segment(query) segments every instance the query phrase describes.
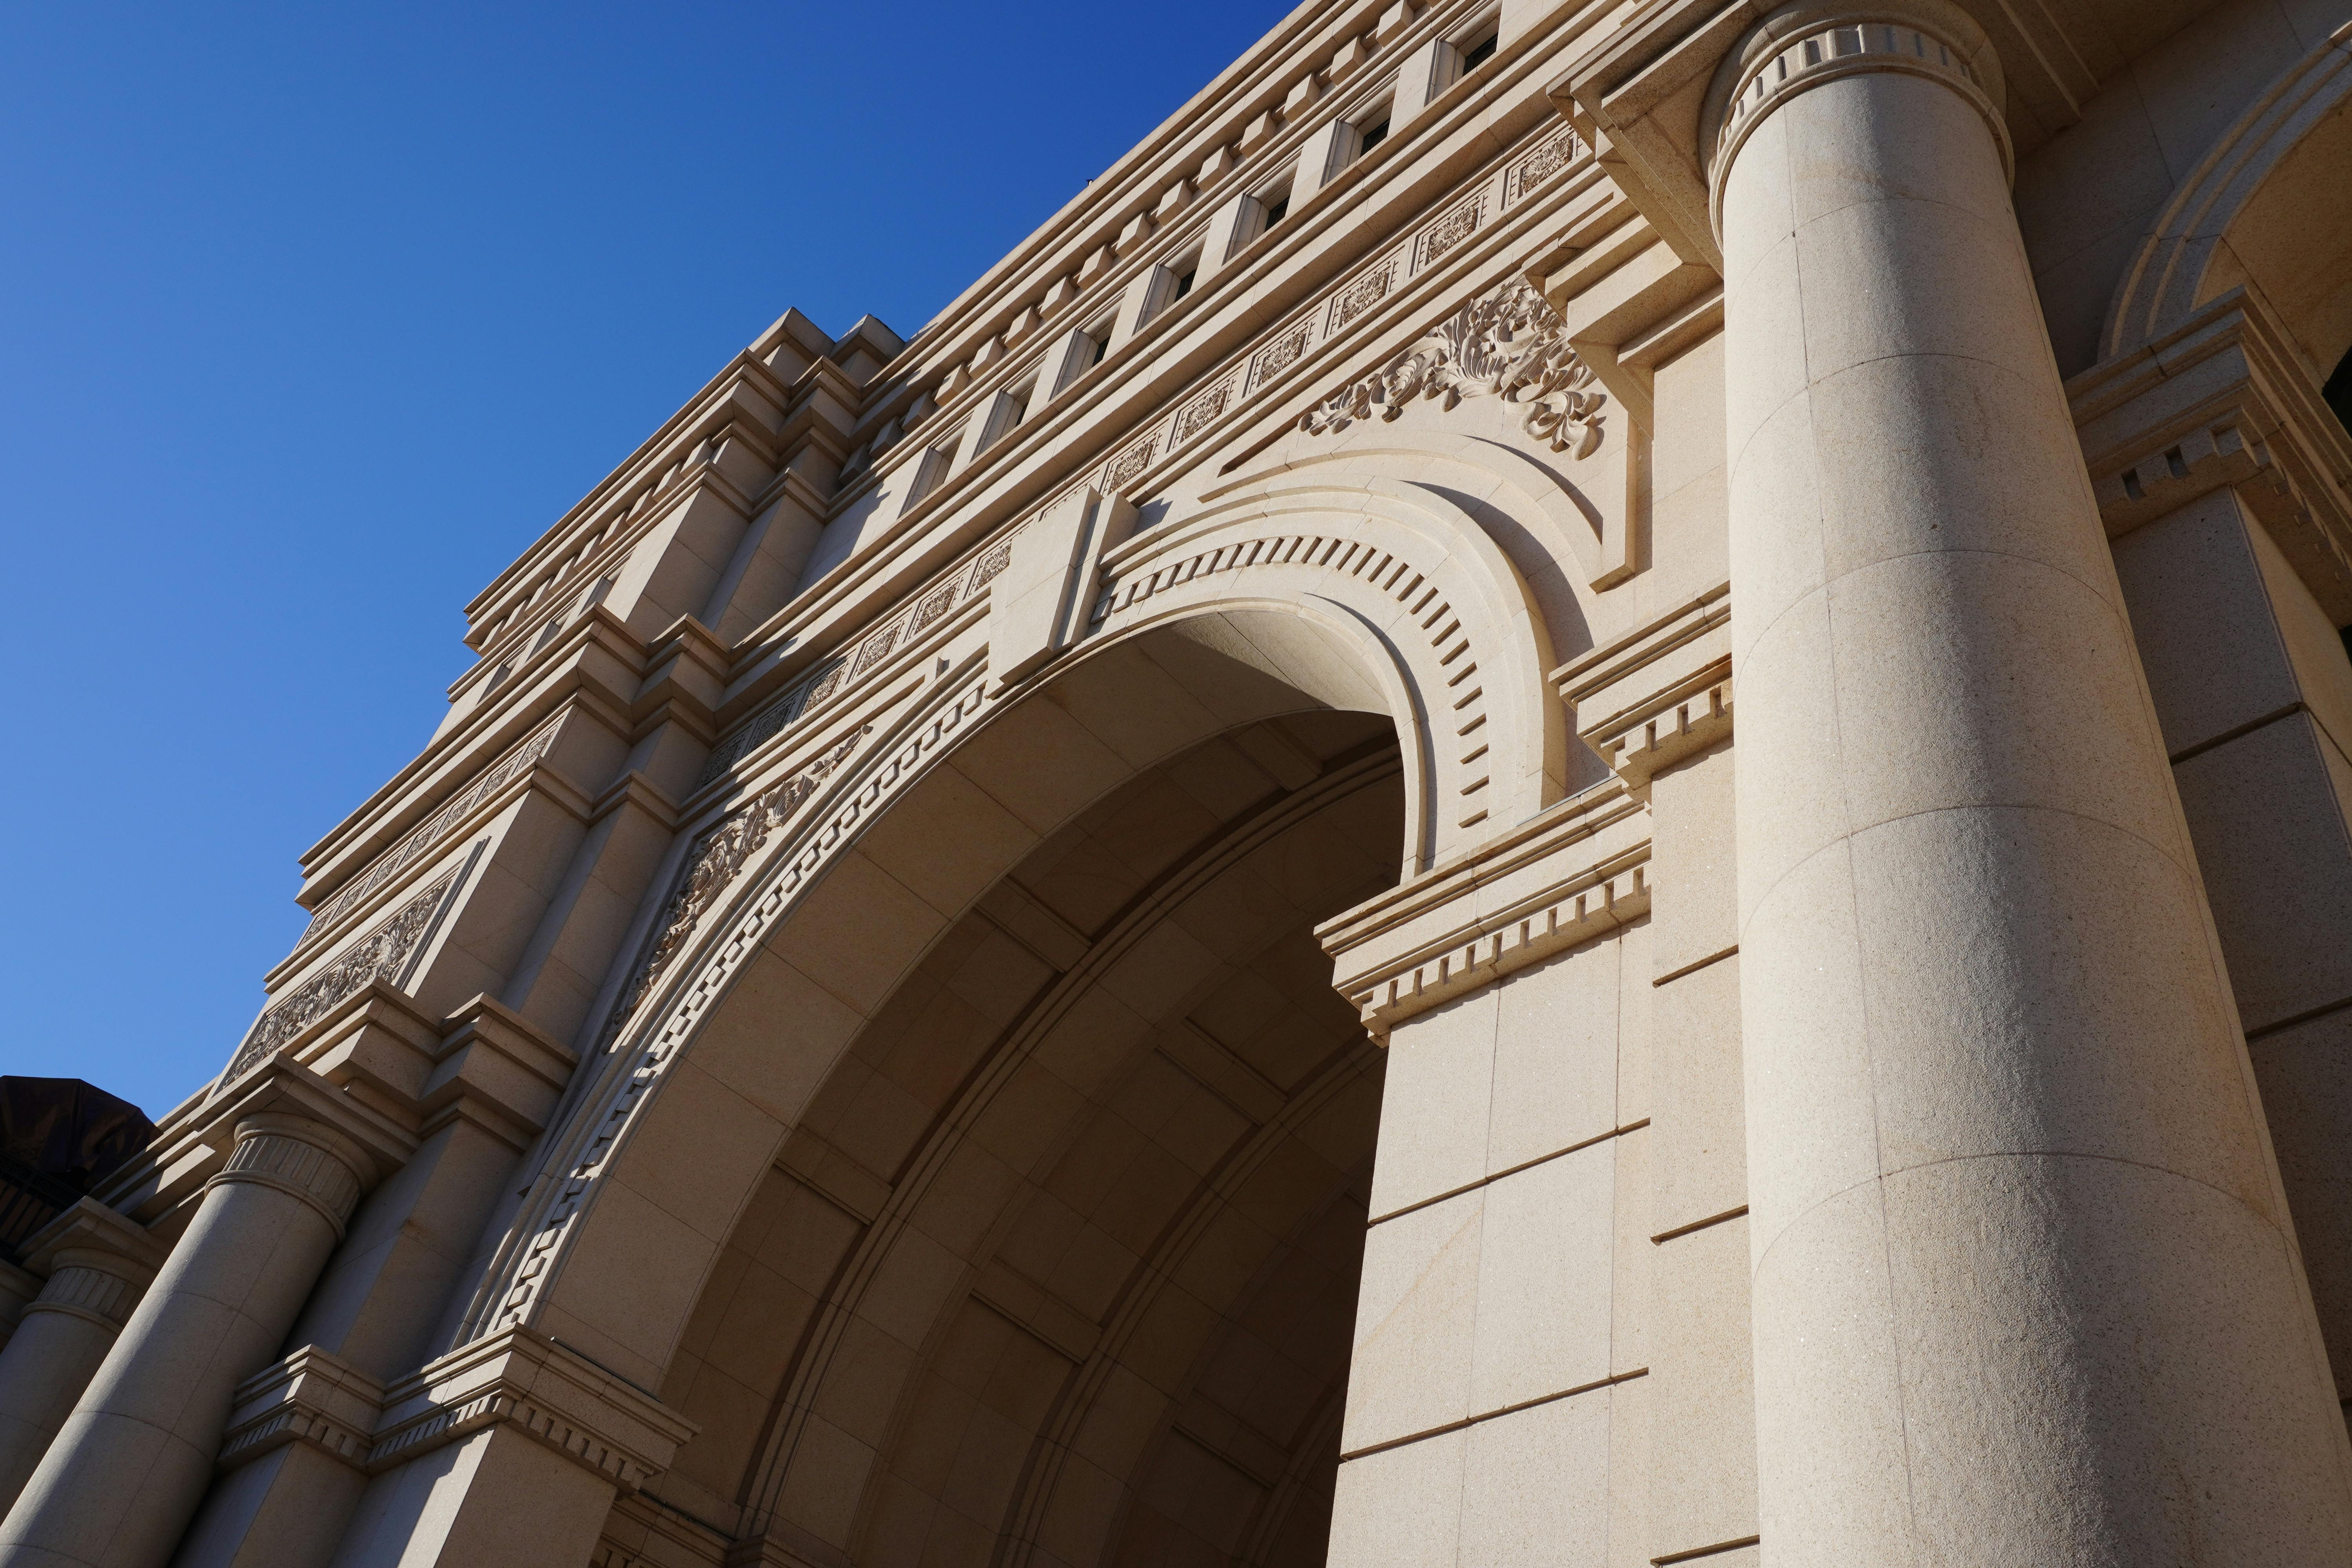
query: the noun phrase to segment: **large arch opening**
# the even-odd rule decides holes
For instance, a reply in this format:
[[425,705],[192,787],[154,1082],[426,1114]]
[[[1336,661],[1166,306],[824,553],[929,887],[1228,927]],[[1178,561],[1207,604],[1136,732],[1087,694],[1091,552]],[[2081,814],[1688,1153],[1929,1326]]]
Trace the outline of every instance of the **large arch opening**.
[[766,943],[798,975],[824,974],[828,958],[896,952],[887,973],[839,979],[823,998],[748,975],[703,1029],[723,1054],[809,1055],[845,1000],[850,1016],[709,1263],[659,1380],[660,1397],[702,1427],[646,1495],[619,1504],[614,1531],[772,1540],[812,1563],[1320,1564],[1325,1555],[1384,1060],[1331,982],[1314,927],[1396,881],[1406,839],[1407,777],[1387,692],[1333,634],[1293,614],[1244,609],[1156,627],[1105,650],[998,712],[870,826],[856,851]]

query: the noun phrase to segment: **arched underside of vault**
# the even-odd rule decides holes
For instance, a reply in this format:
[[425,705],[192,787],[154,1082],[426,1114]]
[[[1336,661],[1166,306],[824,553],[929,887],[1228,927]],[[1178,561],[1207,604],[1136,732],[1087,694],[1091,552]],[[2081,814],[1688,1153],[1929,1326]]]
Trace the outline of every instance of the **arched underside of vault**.
[[1041,843],[940,936],[862,1027],[784,1143],[709,1279],[660,1394],[703,1427],[646,1502],[740,1537],[762,1532],[814,1561],[859,1564],[1321,1563],[1324,1552],[1383,1063],[1330,982],[1312,926],[1394,881],[1406,806],[1394,728],[1386,717],[1327,710],[1264,720],[1205,742],[1139,773]]

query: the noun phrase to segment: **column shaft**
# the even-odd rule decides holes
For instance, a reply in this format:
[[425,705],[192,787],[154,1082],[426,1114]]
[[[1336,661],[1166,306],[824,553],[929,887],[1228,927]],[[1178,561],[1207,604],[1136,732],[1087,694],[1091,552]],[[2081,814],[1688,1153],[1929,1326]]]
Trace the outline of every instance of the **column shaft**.
[[1927,0],[1906,0],[1918,26],[1800,7],[1769,20],[1742,52],[1715,181],[1725,258],[1731,544],[1741,737],[1738,814],[1762,1541],[1776,1566],[2352,1562],[2352,1469],[2209,916],[2008,198],[1994,64],[1972,22]]
[[192,1222],[0,1527],[0,1566],[79,1564],[89,1568],[159,1568],[203,1498],[235,1385],[274,1356],[334,1246],[359,1191],[364,1155],[322,1125],[290,1116],[261,1115],[240,1123],[231,1160],[211,1185]]
[[58,1258],[41,1294],[29,1305],[14,1335],[0,1353],[0,1510],[12,1505],[118,1337],[121,1324],[139,1298],[142,1283],[119,1266],[111,1269],[70,1254]]

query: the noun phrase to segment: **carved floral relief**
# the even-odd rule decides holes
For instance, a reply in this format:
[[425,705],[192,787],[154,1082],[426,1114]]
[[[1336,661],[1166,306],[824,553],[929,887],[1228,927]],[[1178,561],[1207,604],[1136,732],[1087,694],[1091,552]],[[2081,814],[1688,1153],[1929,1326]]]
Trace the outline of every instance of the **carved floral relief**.
[[1527,409],[1520,428],[1552,447],[1583,458],[1598,448],[1602,437],[1601,416],[1607,395],[1595,388],[1593,374],[1569,345],[1559,316],[1532,286],[1518,280],[1463,307],[1433,328],[1381,369],[1343,387],[1302,415],[1298,428],[1311,434],[1335,434],[1363,419],[1393,420],[1413,398],[1443,398],[1442,407],[1450,412],[1465,397],[1493,395]]

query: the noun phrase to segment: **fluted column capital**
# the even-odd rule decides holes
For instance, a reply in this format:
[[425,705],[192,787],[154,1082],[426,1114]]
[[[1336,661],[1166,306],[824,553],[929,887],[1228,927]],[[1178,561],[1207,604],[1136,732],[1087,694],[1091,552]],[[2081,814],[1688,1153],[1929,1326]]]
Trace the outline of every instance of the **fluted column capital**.
[[134,1222],[94,1200],[84,1198],[64,1211],[26,1241],[24,1256],[33,1272],[47,1276],[38,1295],[26,1306],[25,1312],[53,1311],[89,1319],[111,1333],[119,1331],[161,1267],[167,1250]]
[[1845,78],[1884,72],[1915,75],[1945,84],[1978,111],[1991,135],[2007,175],[2014,177],[2014,153],[2000,109],[2006,92],[2000,58],[1981,26],[1958,6],[1941,0],[1800,0],[1771,14],[1748,32],[1719,65],[1706,96],[1699,127],[1698,149],[1707,178],[1710,220],[1718,243],[1723,237],[1723,195],[1728,174],[1748,138],[1774,110],[1803,92]]
[[235,1125],[235,1145],[223,1168],[207,1182],[207,1187],[240,1183],[268,1186],[295,1197],[321,1215],[339,1238],[373,1169],[373,1163],[359,1144],[322,1122],[286,1112],[264,1111],[243,1118]]

